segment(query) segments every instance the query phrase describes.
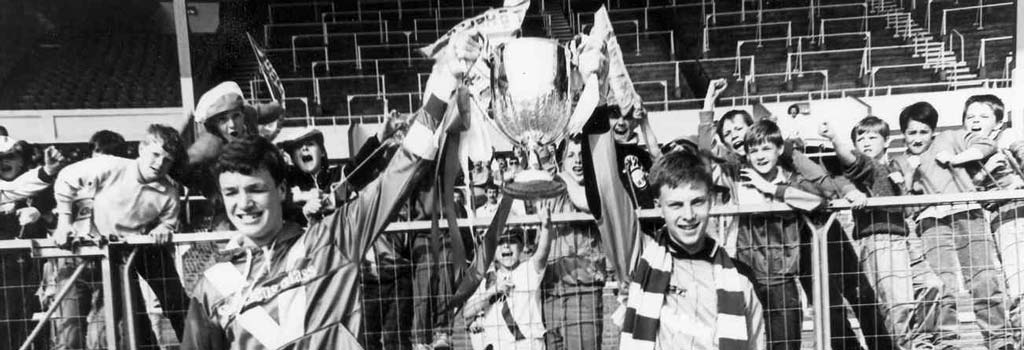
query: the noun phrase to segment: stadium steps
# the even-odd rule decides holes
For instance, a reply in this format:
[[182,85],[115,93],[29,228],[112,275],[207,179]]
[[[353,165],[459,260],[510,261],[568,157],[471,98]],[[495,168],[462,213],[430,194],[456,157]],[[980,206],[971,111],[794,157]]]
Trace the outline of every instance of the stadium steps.
[[552,37],[562,42],[571,40],[574,36],[574,34],[568,20],[565,16],[562,5],[562,1],[558,0],[544,0],[545,14],[550,15],[551,19],[550,27],[548,29]]
[[898,35],[904,35],[910,38],[908,43],[915,45],[913,57],[925,58],[923,69],[934,69],[939,71],[939,78],[953,82],[974,79],[978,77],[967,65],[966,61],[958,61],[955,53],[947,48],[941,41],[936,41],[934,36],[924,28],[919,25],[914,18],[900,15],[907,13],[897,4],[893,0],[872,1],[872,10],[877,14],[891,14],[896,15],[892,21]]

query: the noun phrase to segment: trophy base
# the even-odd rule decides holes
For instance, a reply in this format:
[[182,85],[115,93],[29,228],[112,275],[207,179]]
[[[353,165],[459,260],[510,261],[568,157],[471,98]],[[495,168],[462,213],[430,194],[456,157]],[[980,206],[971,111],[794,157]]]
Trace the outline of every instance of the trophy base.
[[526,200],[537,200],[555,197],[565,192],[566,186],[564,182],[559,178],[552,176],[549,172],[538,170],[524,170],[515,176],[515,181],[505,185],[503,190],[504,194],[515,199]]

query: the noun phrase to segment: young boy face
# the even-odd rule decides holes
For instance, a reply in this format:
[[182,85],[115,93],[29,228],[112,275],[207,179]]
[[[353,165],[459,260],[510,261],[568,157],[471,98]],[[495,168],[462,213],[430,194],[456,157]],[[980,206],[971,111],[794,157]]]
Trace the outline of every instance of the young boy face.
[[278,185],[267,169],[262,168],[248,176],[237,172],[224,172],[219,175],[219,183],[222,196],[228,218],[237,230],[251,239],[258,242],[272,239],[283,226],[282,215],[282,202],[285,197],[285,192],[282,186]]
[[574,183],[579,184],[583,183],[584,172],[582,159],[580,156],[581,145],[576,142],[567,142],[566,146],[565,157],[563,163],[563,173],[567,174],[569,178],[567,179]]
[[857,150],[872,159],[878,159],[881,155],[885,153],[886,147],[886,140],[879,132],[873,131],[866,131],[856,136],[854,142]]
[[722,133],[721,137],[723,142],[735,153],[741,156],[746,155],[747,151],[744,144],[744,138],[750,126],[744,120],[739,114],[731,119],[728,119],[723,122]]
[[711,206],[711,200],[706,183],[692,182],[673,187],[664,184],[660,189],[658,200],[664,217],[667,230],[671,239],[677,244],[684,247],[695,247],[705,235],[706,227]]
[[8,154],[0,158],[0,179],[7,181],[12,181],[24,172],[24,165],[23,158],[17,154]]
[[244,114],[242,110],[236,109],[219,114],[213,117],[210,123],[212,123],[221,136],[228,140],[230,142],[241,136],[241,132],[243,127],[243,122]]
[[306,139],[308,140],[303,140],[301,144],[291,150],[290,155],[293,162],[303,173],[312,174],[320,170],[323,160],[323,150],[319,143],[313,139]]
[[516,241],[506,241],[504,240],[498,244],[495,258],[500,266],[508,270],[512,270],[519,264],[523,249],[523,244]]
[[142,180],[148,182],[155,181],[167,175],[173,163],[174,159],[163,147],[164,142],[154,135],[148,135],[139,145],[138,149],[139,157],[135,160],[138,163],[140,175]]
[[997,122],[995,114],[991,107],[984,103],[976,102],[969,105],[965,112],[963,123],[966,130],[987,137],[995,130],[1001,127],[1001,122]]
[[782,148],[770,142],[766,142],[756,145],[751,145],[746,148],[748,160],[755,171],[762,175],[767,175],[774,171],[779,159],[783,152]]
[[910,120],[907,124],[907,126],[903,132],[907,145],[907,152],[913,155],[920,155],[929,149],[934,137],[934,130],[928,125],[918,121]]
[[486,193],[486,197],[489,203],[494,204],[496,204],[498,200],[499,194],[499,190],[496,188],[487,188]]

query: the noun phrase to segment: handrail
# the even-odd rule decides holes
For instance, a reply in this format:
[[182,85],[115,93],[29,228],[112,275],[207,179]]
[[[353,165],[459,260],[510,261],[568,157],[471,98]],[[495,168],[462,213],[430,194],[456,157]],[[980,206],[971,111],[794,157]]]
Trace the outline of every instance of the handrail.
[[[816,6],[816,9],[828,9],[846,7],[861,7],[865,9],[865,15],[867,14],[868,8],[866,1],[865,3],[848,3],[842,4],[820,5]],[[806,10],[810,11],[811,7],[810,5],[806,6],[802,6],[771,9],[765,9],[761,11],[765,13]],[[742,11],[732,11],[730,12],[720,12],[714,15],[717,16],[732,15],[743,15]],[[717,20],[717,18],[713,18],[709,14],[705,20],[707,22],[713,22]]]
[[[947,40],[944,44],[948,44],[948,51],[953,51],[955,56],[956,52],[954,48],[954,34],[959,38],[960,42],[960,62],[966,62],[965,50],[964,43],[965,43],[964,36],[957,29],[953,29]],[[944,52],[946,49],[944,47]]]
[[[450,27],[454,26],[463,21],[467,18],[455,17],[438,17],[436,18],[419,18],[413,19],[413,34],[417,41],[419,40],[420,26],[421,21],[427,22],[428,21],[436,23],[434,29],[428,29],[440,37],[444,33],[448,31]],[[524,17],[524,19],[539,18],[548,23],[551,21],[551,14],[529,14]],[[446,22],[446,21],[454,22],[449,27]]]
[[[425,12],[429,14],[437,14],[446,10],[466,10],[483,12],[491,8],[490,6],[475,6],[471,5],[466,7],[458,6],[438,7],[430,9],[426,8],[418,8],[404,9],[400,8],[396,9],[383,9],[371,11],[360,11],[356,10],[323,12],[322,14],[330,14],[327,16],[338,16],[355,14],[358,16],[362,13],[378,13],[383,14],[398,13],[401,20],[403,14],[413,12]],[[400,6],[401,1],[398,2]]]
[[753,67],[755,58],[752,54],[747,56],[725,57],[698,59],[672,60],[667,61],[649,62],[630,63],[625,65],[627,68],[634,67],[656,66],[659,65],[672,64],[675,69],[675,85],[676,87],[680,86],[680,80],[681,72],[680,65],[686,63],[693,63],[698,64],[702,62],[725,61],[730,61],[735,60],[737,66],[736,69],[736,76],[740,76],[742,68],[741,64],[743,59],[749,59],[751,62],[751,69],[750,74],[754,73]]
[[[705,0],[700,3],[673,5],[663,5],[651,7],[635,8],[607,8],[607,11],[610,17],[613,13],[630,12],[642,12],[643,16],[644,30],[648,30],[649,26],[648,20],[650,10],[669,9],[701,6],[705,2],[709,2]],[[577,33],[582,33],[583,16],[589,16],[592,18],[594,11],[584,11],[580,12],[576,12],[574,17],[576,26]],[[713,4],[715,2],[709,1]]]
[[901,64],[885,65],[881,65],[872,67],[870,73],[871,74],[869,87],[876,87],[876,77],[879,71],[905,68],[920,67],[923,69],[944,69],[952,67],[956,67],[954,63],[941,63],[937,65],[931,63],[920,62],[916,63]]
[[1000,41],[1013,40],[1014,36],[1001,36],[999,37],[994,37],[984,38],[980,39],[979,57],[979,61],[977,67],[981,68],[985,67],[986,55],[986,44],[991,41]]
[[317,104],[321,104],[322,102],[320,91],[320,81],[327,80],[339,80],[362,79],[368,79],[372,78],[375,79],[376,87],[378,92],[385,90],[384,83],[384,75],[352,75],[350,76],[336,76],[312,78],[299,77],[293,78],[281,78],[281,82],[295,81],[300,82],[304,82],[308,81],[314,83],[314,99]]
[[[290,48],[292,63],[293,72],[297,72],[298,68],[297,51],[322,51],[325,60],[329,59],[329,55],[328,50],[326,46],[300,47],[295,47],[295,42],[293,38]],[[278,52],[282,51],[289,50],[288,48],[280,49],[275,49],[272,48],[263,50],[266,52]]]
[[[668,110],[668,85],[667,81],[663,80],[652,80],[650,81],[639,81],[633,82],[633,87],[644,85],[661,85],[663,90],[663,98],[661,102],[663,102],[665,110]],[[650,101],[653,102],[659,102],[657,101]]]
[[643,35],[647,36],[652,35],[661,35],[668,34],[669,38],[671,59],[673,59],[676,57],[676,53],[674,35],[674,30],[664,30],[660,31],[649,31],[632,34],[626,33],[619,35],[619,37],[624,37],[632,35],[637,35],[635,36]]
[[[985,8],[990,8],[1003,6],[1014,5],[1014,2],[1003,2],[1005,3],[1000,3],[980,5],[962,7],[947,9],[943,9],[941,34],[946,36],[947,30],[947,19],[950,12],[970,10],[975,9],[979,10],[979,19],[982,18],[981,11]],[[979,29],[983,26],[983,22],[979,22]]]
[[332,11],[336,10],[334,2],[322,1],[316,1],[312,2],[304,2],[284,3],[280,3],[268,4],[268,23],[274,24],[273,8],[278,7],[292,7],[307,6],[312,5],[315,13],[318,6],[323,5],[330,5]]
[[[740,96],[720,97],[717,106],[731,107],[744,106],[752,104],[751,99],[761,103],[780,102],[782,97],[794,97],[799,96],[811,100],[852,96],[856,93],[863,95],[882,96],[892,95],[892,89],[932,88],[930,87],[956,88],[960,85],[947,81],[937,82],[891,85],[875,87],[862,87],[833,90],[826,96],[815,97],[812,92],[802,92],[776,93],[756,95],[747,97]],[[975,82],[979,85],[1008,87],[1011,81],[1008,77],[1003,79],[977,79],[961,81],[959,83],[970,82]],[[692,99],[682,99],[670,100],[668,104],[693,104],[693,109],[700,109],[703,98],[694,98]],[[881,88],[885,93],[870,93]]]
[[[791,40],[798,40],[820,38],[823,36],[821,35],[809,34],[811,35],[790,36],[784,37],[776,37],[761,39],[750,39],[737,41],[737,45],[736,54],[737,56],[741,55],[741,49],[744,44],[751,42],[761,42],[778,41],[787,40],[787,47],[791,47]],[[826,37],[855,36],[870,36],[871,31],[862,31],[858,32],[848,32],[828,34],[824,35]],[[763,47],[760,44],[759,47]]]
[[409,107],[408,112],[414,111],[413,97],[419,97],[419,93],[413,92],[401,92],[397,93],[393,92],[388,93],[363,94],[351,94],[347,95],[347,110],[348,116],[352,116],[351,106],[351,102],[356,99],[365,98],[373,98],[383,100],[383,112],[387,114],[390,110],[390,102],[388,97],[403,97],[407,98]]
[[[634,33],[639,34],[640,32],[639,20],[633,19],[635,20],[630,20],[610,21],[611,25],[628,23],[632,23],[634,25],[635,29]],[[641,55],[641,50],[640,46],[639,35],[637,35],[635,44],[636,46],[635,55]],[[594,24],[586,24],[582,26],[582,32],[586,32],[587,26],[591,26]]]
[[[864,31],[871,31],[865,27],[867,27],[867,20],[877,18],[907,17],[906,28],[903,37],[909,36],[910,28],[911,13],[904,13],[893,13],[874,15],[862,17],[850,17],[828,18],[822,18],[820,22],[819,33],[819,37],[827,35],[826,33],[826,24],[833,22],[856,20],[864,20],[865,26]],[[824,44],[824,38],[819,39],[819,44]],[[889,26],[887,21],[887,23],[887,29]]]
[[[787,53],[786,72],[790,73],[794,72],[792,60],[795,55],[798,61],[795,69],[795,73],[803,70],[803,56],[834,53],[863,51],[861,70],[861,75],[865,74],[870,67],[871,51],[878,49],[883,49],[912,47],[915,45],[902,45],[883,47],[872,47],[870,34],[866,41],[866,46],[862,48],[830,49],[804,52],[802,48],[802,41],[798,41],[798,52]],[[787,76],[787,80],[791,79]]]
[[761,22],[750,24],[742,24],[719,26],[713,26],[705,25],[703,29],[703,52],[706,53],[710,51],[710,46],[709,42],[711,30],[720,30],[744,28],[755,27],[757,30],[756,35],[758,40],[762,39],[762,34],[761,30],[763,26],[778,25],[785,25],[787,29],[787,36],[792,36],[792,21],[779,21],[775,22],[769,22],[765,23]]
[[[819,74],[823,76],[823,89],[820,91],[823,96],[829,92],[829,74],[828,70],[809,70],[807,71],[801,71],[798,77],[801,77],[805,74]],[[747,77],[753,82],[759,77],[785,76],[788,80],[791,76],[786,72],[777,72],[775,73],[761,73],[749,76]],[[747,89],[746,85],[744,88]]]

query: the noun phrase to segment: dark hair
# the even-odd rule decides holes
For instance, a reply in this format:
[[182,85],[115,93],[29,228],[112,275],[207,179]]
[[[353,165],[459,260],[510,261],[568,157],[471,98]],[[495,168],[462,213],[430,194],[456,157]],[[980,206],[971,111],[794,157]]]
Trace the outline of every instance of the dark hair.
[[699,156],[686,152],[670,152],[657,159],[652,166],[648,178],[652,187],[660,191],[663,186],[667,186],[670,188],[676,188],[686,184],[700,183],[710,190],[713,184],[713,180],[708,170],[706,165]]
[[938,117],[938,113],[932,105],[926,102],[917,102],[903,109],[899,117],[899,121],[901,130],[906,130],[910,121],[916,121],[927,125],[933,130],[937,127]]
[[723,138],[723,130],[725,121],[730,120],[734,120],[739,117],[742,117],[744,122],[749,126],[754,124],[753,118],[748,112],[741,110],[731,110],[723,115],[723,117],[719,119],[716,125],[716,132],[719,138]]
[[796,109],[796,114],[799,114],[801,109],[800,108],[799,104],[791,104],[787,109],[787,114],[791,114],[789,113],[794,109]]
[[171,176],[174,177],[182,171],[188,163],[188,155],[183,141],[178,131],[168,126],[160,124],[152,124],[147,128],[147,133],[156,137],[162,142],[162,149],[166,152],[174,159],[171,167]]
[[781,131],[777,124],[769,120],[762,120],[753,124],[748,130],[744,138],[745,147],[748,149],[755,146],[766,143],[771,143],[780,148],[784,145],[784,140],[781,134]]
[[988,94],[983,94],[981,95],[974,95],[968,98],[965,103],[962,121],[966,119],[967,108],[974,103],[981,103],[991,108],[998,124],[1004,117],[1005,106],[1001,99],[994,95]]
[[8,130],[4,126],[0,126],[0,136],[9,136]]
[[881,119],[875,116],[867,116],[860,121],[852,128],[850,136],[852,141],[856,142],[856,137],[869,132],[878,132],[883,138],[887,140],[890,134],[890,127],[888,123]]
[[255,135],[249,135],[231,142],[224,146],[214,168],[214,176],[219,177],[220,173],[235,172],[245,175],[252,175],[260,169],[267,169],[277,186],[284,183],[287,167],[279,149],[266,139]]
[[121,157],[127,157],[127,152],[125,139],[118,133],[108,130],[102,130],[93,134],[90,138],[89,142],[91,154],[103,154]]

